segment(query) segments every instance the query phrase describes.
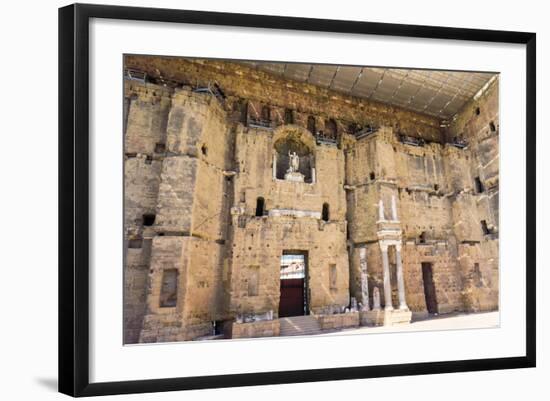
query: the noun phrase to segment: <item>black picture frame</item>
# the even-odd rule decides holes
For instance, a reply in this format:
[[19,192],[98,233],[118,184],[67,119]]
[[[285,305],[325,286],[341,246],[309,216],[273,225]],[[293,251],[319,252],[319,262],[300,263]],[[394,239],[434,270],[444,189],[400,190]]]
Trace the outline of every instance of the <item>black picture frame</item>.
[[[333,20],[164,9],[76,4],[59,8],[59,311],[59,391],[72,396],[87,396],[228,387],[351,379],[534,367],[536,363],[536,296],[535,292],[536,268],[536,152],[536,34],[532,33]],[[526,355],[518,357],[388,365],[222,375],[95,383],[89,382],[89,222],[89,134],[88,130],[89,90],[88,76],[89,48],[89,23],[91,18],[150,21],[243,27],[377,35],[524,44],[526,48],[526,146],[527,153],[526,178],[526,328]]]

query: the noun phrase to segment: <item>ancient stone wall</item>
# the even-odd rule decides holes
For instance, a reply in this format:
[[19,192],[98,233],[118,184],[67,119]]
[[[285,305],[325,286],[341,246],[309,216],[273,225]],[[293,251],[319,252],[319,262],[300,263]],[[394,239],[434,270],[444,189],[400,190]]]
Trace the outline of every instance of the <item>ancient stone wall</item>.
[[[296,118],[305,124],[308,115],[314,115],[317,121],[317,129],[323,130],[326,121],[332,118],[336,120],[340,129],[347,128],[350,123],[358,123],[362,125],[385,126],[392,127],[408,135],[422,137],[429,140],[442,141],[440,122],[435,118],[381,103],[352,97],[312,85],[283,80],[268,73],[251,68],[243,64],[223,61],[196,59],[179,59],[168,57],[127,56],[125,58],[125,66],[146,72],[153,77],[161,75],[165,79],[179,82],[194,86],[207,86],[213,82],[217,82],[229,98],[244,99],[254,102],[256,111],[260,113],[260,105],[266,105],[283,110],[287,108],[294,110],[297,115],[304,114]],[[284,116],[282,112],[278,114]]]
[[[476,102],[468,105],[462,114],[458,115],[448,132],[463,130],[463,136],[468,144],[465,148],[447,144],[428,143],[421,146],[413,146],[402,143],[389,129],[351,142],[346,152],[346,182],[350,188],[347,195],[350,238],[356,250],[351,255],[350,287],[352,294],[361,300],[360,266],[357,248],[367,245],[367,260],[371,301],[374,284],[380,288],[383,305],[384,301],[380,250],[377,244],[380,214],[380,200],[383,205],[383,219],[391,218],[391,197],[395,196],[404,247],[402,256],[403,260],[407,303],[414,312],[426,312],[426,306],[421,267],[422,262],[432,264],[439,313],[461,310],[489,310],[498,308],[498,81],[488,86]],[[395,280],[392,278],[392,296],[394,306],[397,300]],[[395,265],[390,251],[390,270],[394,276]]]
[[[125,303],[135,305],[128,309],[126,318],[129,322],[126,337],[128,342],[135,342],[137,327],[143,323],[140,342],[172,341],[210,334],[213,322],[223,310],[223,285],[221,277],[230,204],[227,200],[227,181],[224,174],[231,161],[228,155],[231,147],[225,111],[214,97],[178,90],[173,94],[161,87],[152,84],[127,81],[126,90],[130,100],[126,128],[125,185],[125,216],[128,242]],[[177,269],[177,304],[169,307],[160,305],[164,270]],[[139,250],[131,248],[144,238],[150,238],[150,262],[144,257],[133,263]],[[150,97],[159,93],[168,96],[168,102],[163,99],[148,103]],[[158,106],[166,104],[171,105],[168,109]]]
[[[331,306],[346,307],[349,303],[349,263],[345,239],[345,221],[325,223],[313,218],[297,218],[286,216],[273,218],[263,217],[250,217],[234,216],[235,229],[232,249],[231,312],[235,314],[246,313],[259,314],[273,311],[275,316],[278,316],[281,256],[284,251],[305,252],[307,256],[306,266],[309,293],[309,310],[319,313],[325,308]],[[259,290],[253,294],[249,294],[249,279],[259,271]],[[332,286],[329,279],[331,265],[336,266],[336,284]],[[237,227],[239,218],[246,220],[242,227]]]
[[233,323],[230,329],[228,329],[229,338],[235,339],[240,338],[249,338],[268,337],[279,336],[280,331],[280,327],[279,320],[272,320],[270,321],[263,321],[251,323]]
[[146,312],[147,292],[151,250],[151,240],[144,240],[140,239],[130,241],[126,255],[124,274],[124,343],[137,343],[139,340],[143,322],[143,318]]
[[[469,237],[463,234],[465,241],[458,248],[458,259],[464,282],[464,295],[465,309],[474,311],[498,309],[499,279],[498,270],[499,250],[498,232],[499,228],[499,77],[495,76],[466,106],[451,123],[447,131],[447,136],[451,139],[458,136],[467,139],[469,155],[465,171],[471,178],[468,194],[464,196],[469,204],[461,208],[456,219],[462,231],[470,232]],[[469,230],[464,229],[463,221],[468,221]]]
[[[297,210],[321,213],[323,203],[328,203],[330,210],[330,220],[340,221],[345,219],[346,209],[345,194],[343,186],[344,178],[344,155],[336,146],[326,145],[316,145],[312,136],[306,130],[292,126],[283,126],[276,132],[257,129],[242,129],[237,133],[235,158],[238,162],[238,175],[235,180],[235,197],[239,206],[244,208],[246,214],[254,216],[258,197],[264,197],[266,214],[271,210]],[[301,141],[305,136],[315,162],[315,182],[311,183],[302,182],[298,183],[274,178],[273,165],[277,153],[274,146],[277,139],[283,140],[288,136],[296,137],[296,131]]]
[[125,256],[124,283],[124,343],[138,343],[147,307],[147,294],[149,269],[151,261],[152,239],[154,232],[152,228],[154,221],[162,167],[162,149],[156,146],[164,140],[169,108],[171,103],[171,91],[157,85],[126,81],[124,93],[124,140],[125,144],[124,167],[124,201],[125,245],[127,250]]
[[[428,313],[422,264],[431,264],[438,313],[498,309],[498,78],[489,84],[449,125],[435,118],[311,86],[283,80],[237,63],[128,56],[126,66],[144,70],[159,82],[168,79],[179,84],[168,86],[125,79],[125,156],[125,288],[124,299],[125,343],[187,340],[214,334],[214,327],[230,327],[237,317],[245,315],[277,317],[279,307],[281,254],[294,252],[306,255],[307,307],[314,314],[324,314],[350,306],[351,296],[372,308],[374,288],[379,288],[382,306],[389,304],[384,295],[383,248],[388,247],[391,305],[399,306],[398,264],[401,260],[407,306],[418,315]],[[364,248],[369,300],[365,300],[360,249]],[[374,127],[362,135],[354,135],[352,124]],[[402,133],[425,140],[416,145],[403,141]],[[296,172],[289,167],[293,152],[300,159]],[[223,95],[209,89],[214,81],[223,91]]]
[[[349,304],[349,289],[348,282],[349,270],[346,246],[346,204],[343,186],[345,165],[343,153],[335,145],[316,145],[312,134],[303,128],[291,124],[282,126],[274,131],[266,129],[247,129],[240,126],[237,133],[235,158],[238,162],[238,173],[234,179],[235,216],[233,220],[231,298],[231,312],[236,314],[245,313],[261,314],[271,311],[278,314],[281,255],[286,251],[307,252],[307,274],[310,310],[317,311],[329,305],[344,307]],[[313,183],[295,182],[277,178],[273,167],[278,163],[276,144],[289,140],[301,143],[314,161]],[[259,275],[259,291],[251,295],[247,289],[252,275]],[[336,286],[329,287],[329,269],[331,265],[336,266]],[[329,205],[328,221],[322,221],[323,204]],[[259,198],[263,199],[265,209],[258,217],[257,208]]]
[[404,248],[403,257],[405,280],[407,287],[407,302],[410,309],[414,312],[427,312],[427,308],[424,290],[425,283],[423,279],[422,267],[422,263],[430,263],[432,267],[438,313],[446,313],[464,310],[462,294],[463,286],[462,277],[458,269],[456,257],[451,245],[444,241],[427,244],[416,244],[412,242],[407,242]]
[[171,90],[158,85],[149,84],[145,84],[135,81],[127,81],[124,94],[127,104],[125,120],[125,154],[139,154],[152,155],[158,152],[157,144],[165,143],[166,129],[166,125],[171,103]]

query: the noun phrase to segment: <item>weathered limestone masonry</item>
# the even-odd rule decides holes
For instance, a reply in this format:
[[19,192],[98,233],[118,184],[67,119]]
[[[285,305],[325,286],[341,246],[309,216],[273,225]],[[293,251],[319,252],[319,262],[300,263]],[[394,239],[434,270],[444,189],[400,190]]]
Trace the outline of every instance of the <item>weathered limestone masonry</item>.
[[[453,211],[456,238],[459,244],[457,257],[464,282],[464,308],[472,311],[498,309],[499,270],[499,109],[498,79],[496,77],[478,97],[469,103],[448,128],[447,137],[451,139],[460,134],[469,142],[469,151],[466,155],[464,174],[467,182],[463,184],[462,198],[457,197]],[[460,192],[458,185],[454,193]]]
[[155,143],[165,143],[166,122],[171,102],[171,92],[161,87],[156,88],[131,83],[125,86],[125,100],[124,104],[125,116],[125,195],[124,199],[126,240],[127,248],[125,266],[124,325],[125,329],[124,336],[125,344],[138,342],[146,309],[148,279],[154,233],[148,221],[143,221],[155,215],[162,165],[161,154],[155,152]]
[[[297,296],[299,313],[316,318],[321,328],[338,328],[364,324],[405,324],[419,314],[498,309],[498,78],[493,81],[450,122],[379,103],[346,96],[310,85],[284,80],[237,63],[153,57],[127,56],[125,62],[128,69],[145,72],[150,79],[125,78],[125,247],[124,343],[175,341],[224,336],[237,338],[280,335],[278,318],[284,313],[282,298],[294,296],[294,289],[284,289],[281,273],[282,255],[298,255],[304,259],[303,287]],[[402,140],[404,136],[424,140],[417,147]]]
[[[343,187],[344,177],[344,156],[335,146],[316,146],[313,135],[305,129],[295,125],[283,125],[274,131],[257,129],[240,129],[237,135],[237,145],[236,158],[240,161],[239,174],[235,181],[235,206],[232,210],[233,215],[231,310],[234,314],[261,313],[272,310],[277,312],[279,301],[280,258],[285,250],[308,252],[308,267],[309,309],[313,312],[318,312],[324,307],[332,305],[342,308],[349,304],[348,278],[349,274],[348,259],[346,247],[345,195]],[[302,144],[315,161],[315,179],[310,183],[274,178],[278,152],[273,152],[278,143],[288,143],[290,139]],[[256,295],[249,296],[251,274],[258,274],[259,268],[259,289]],[[336,266],[336,286],[329,287],[329,268],[332,264]],[[256,204],[259,197],[264,198],[266,212],[256,217]],[[330,218],[327,222],[321,219],[323,203],[330,205]]]
[[[383,306],[390,295],[393,305],[401,305],[398,276],[403,275],[407,307],[417,314],[428,314],[426,287],[433,280],[433,312],[494,310],[498,307],[498,81],[493,81],[479,98],[474,100],[451,123],[446,133],[449,143],[433,143],[420,147],[409,146],[402,143],[388,130],[381,129],[376,134],[355,141],[347,152],[348,216],[350,223],[350,236],[354,244],[352,259],[350,287],[353,295],[365,303],[362,294],[368,295],[372,306],[373,287],[379,287]],[[368,269],[368,290],[362,291],[361,251]],[[469,145],[465,148],[458,148],[449,144],[460,135]],[[395,246],[380,234],[385,230],[386,234],[395,227]],[[384,283],[385,265],[389,265],[390,285]],[[388,245],[388,262],[384,263],[384,249]],[[394,215],[394,204],[399,213]]]

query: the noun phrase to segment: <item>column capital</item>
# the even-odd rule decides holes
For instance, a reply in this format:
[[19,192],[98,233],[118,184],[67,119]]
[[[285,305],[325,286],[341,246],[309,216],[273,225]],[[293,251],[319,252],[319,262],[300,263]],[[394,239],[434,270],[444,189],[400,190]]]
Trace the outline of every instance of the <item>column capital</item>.
[[381,250],[383,251],[381,252],[387,252],[388,250],[388,248],[390,244],[387,242],[383,241],[379,241],[379,245]]

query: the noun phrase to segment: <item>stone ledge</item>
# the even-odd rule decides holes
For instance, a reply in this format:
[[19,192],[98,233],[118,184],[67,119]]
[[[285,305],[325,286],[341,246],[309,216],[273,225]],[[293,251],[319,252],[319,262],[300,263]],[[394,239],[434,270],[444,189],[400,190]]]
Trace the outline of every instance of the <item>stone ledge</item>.
[[280,332],[280,323],[278,319],[266,321],[261,321],[246,323],[237,323],[233,322],[231,325],[231,331],[227,338],[249,338],[268,337],[279,336]]
[[410,310],[403,310],[396,309],[388,311],[384,311],[384,326],[393,326],[407,324],[411,323],[412,313]]
[[384,323],[384,312],[381,308],[376,310],[364,311],[359,312],[360,314],[360,324],[363,326],[382,326]]
[[272,209],[268,211],[268,217],[277,217],[290,216],[299,218],[303,217],[307,217],[315,219],[321,219],[321,212],[312,211],[308,210],[286,209]]
[[[147,323],[145,328],[141,331],[139,339],[140,344],[141,343],[175,342],[192,340],[211,334],[212,327],[210,323],[201,323],[193,325],[181,326],[181,321],[173,321],[159,322],[158,319],[156,321]],[[157,315],[149,315],[145,318],[155,318]]]
[[350,313],[345,313],[330,315],[316,315],[316,318],[319,323],[321,330],[331,330],[347,328],[354,327],[358,327],[360,323],[359,312],[348,312]]
[[362,311],[360,313],[361,325],[366,326],[393,326],[407,324],[411,323],[412,313],[410,310],[402,310],[396,309],[387,311],[383,309],[376,309],[378,310]]

